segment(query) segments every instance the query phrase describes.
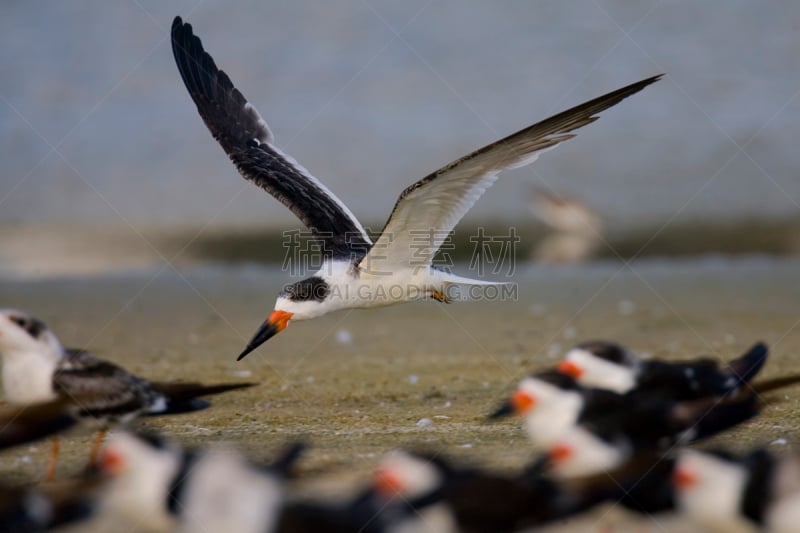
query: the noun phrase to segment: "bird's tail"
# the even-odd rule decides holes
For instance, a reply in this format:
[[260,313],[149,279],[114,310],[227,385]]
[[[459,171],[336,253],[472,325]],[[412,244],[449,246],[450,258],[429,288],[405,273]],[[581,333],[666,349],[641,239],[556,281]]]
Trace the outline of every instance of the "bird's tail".
[[692,429],[692,440],[698,440],[715,434],[739,424],[757,415],[766,407],[779,403],[781,399],[769,398],[762,398],[761,395],[795,385],[800,384],[800,375],[796,374],[761,381],[743,389],[724,400],[706,399],[685,404],[691,405],[695,408],[704,409],[703,402],[714,401],[713,406],[702,415]]
[[215,384],[209,385],[191,382],[173,382],[169,383],[152,383],[167,399],[167,409],[156,414],[177,414],[205,409],[210,406],[210,403],[199,398],[239,389],[252,387],[258,384],[251,382],[243,382],[223,384]]
[[770,392],[800,383],[800,375],[796,374],[795,375],[785,376],[763,380],[753,384],[752,387],[757,394],[762,394]]
[[490,300],[499,300],[506,299],[506,295],[510,295],[512,299],[515,295],[515,287],[511,281],[502,281],[500,282],[467,278],[450,273],[443,273],[444,285],[444,299],[439,301],[451,302],[449,301],[463,301],[487,299]]
[[494,281],[474,279],[460,276],[450,273],[444,273],[444,279],[446,283],[451,284],[473,285],[478,286],[501,285],[505,285],[512,284],[512,281]]

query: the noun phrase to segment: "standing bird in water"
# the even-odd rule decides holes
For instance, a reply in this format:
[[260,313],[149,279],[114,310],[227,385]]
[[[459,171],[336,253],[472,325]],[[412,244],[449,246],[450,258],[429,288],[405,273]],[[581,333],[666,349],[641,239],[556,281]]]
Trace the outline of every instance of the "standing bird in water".
[[475,151],[426,176],[404,190],[397,201],[381,234],[374,243],[349,209],[315,177],[276,146],[272,132],[256,110],[235,87],[226,73],[219,69],[189,25],[176,16],[172,26],[172,49],[181,76],[206,125],[242,175],[264,189],[286,206],[309,228],[324,254],[324,261],[319,271],[309,278],[287,285],[278,296],[274,309],[240,355],[241,359],[286,327],[290,320],[312,319],[340,309],[377,307],[426,298],[447,302],[450,285],[485,285],[493,283],[458,276],[434,267],[431,262],[448,234],[503,170],[522,167],[535,161],[540,153],[574,137],[573,131],[596,121],[597,114],[660,79],[661,75],[642,80],[572,108]]

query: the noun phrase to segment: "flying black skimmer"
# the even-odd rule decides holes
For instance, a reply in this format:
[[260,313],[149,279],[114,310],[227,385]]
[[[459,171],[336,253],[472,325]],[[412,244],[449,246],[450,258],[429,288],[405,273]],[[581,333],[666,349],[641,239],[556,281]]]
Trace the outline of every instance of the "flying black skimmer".
[[581,385],[606,389],[622,394],[635,392],[651,397],[658,395],[677,400],[698,398],[710,395],[722,395],[733,392],[750,381],[760,372],[768,357],[768,347],[762,342],[757,343],[741,356],[724,365],[713,359],[707,357],[681,361],[643,360],[631,351],[615,343],[602,341],[592,341],[580,344],[569,350],[557,368],[561,372],[575,378]]
[[303,449],[302,445],[292,445],[273,463],[267,466],[252,463],[237,450],[223,447],[194,450],[187,450],[170,441],[157,436],[120,431],[112,433],[100,459],[101,468],[111,479],[103,497],[103,506],[107,511],[126,518],[150,530],[166,531],[220,533],[263,533],[275,530],[285,497],[284,479]]
[[[4,395],[9,403],[19,405],[63,400],[72,404],[73,414],[100,427],[89,458],[95,460],[107,428],[111,425],[129,423],[137,417],[188,412],[206,408],[211,404],[198,398],[250,386],[254,383],[238,383],[207,385],[181,382],[165,383],[151,382],[128,372],[115,364],[95,357],[83,350],[64,348],[54,333],[41,321],[22,311],[4,308],[0,313],[0,354],[2,358]],[[58,444],[55,437],[47,477],[52,480],[58,453]]]
[[598,114],[660,79],[661,75],[642,80],[575,107],[522,130],[450,163],[413,184],[401,193],[380,236],[374,242],[348,208],[315,177],[277,147],[272,133],[263,119],[203,48],[191,25],[176,17],[172,26],[172,49],[181,77],[203,120],[244,178],[263,188],[291,210],[311,231],[325,257],[319,271],[309,278],[287,285],[277,298],[274,309],[240,355],[241,359],[287,326],[290,320],[312,319],[333,311],[350,308],[371,308],[426,298],[448,302],[449,287],[454,284],[484,285],[493,283],[458,276],[432,266],[431,262],[448,234],[503,170],[521,167],[534,162],[541,152],[575,136],[574,131],[595,121]]
[[743,456],[737,456],[723,451],[705,451],[686,449],[678,453],[673,480],[675,486],[677,507],[695,526],[706,531],[722,532],[767,531],[771,533],[787,533],[797,531],[800,526],[800,459],[795,455],[782,458],[774,457],[761,448]]

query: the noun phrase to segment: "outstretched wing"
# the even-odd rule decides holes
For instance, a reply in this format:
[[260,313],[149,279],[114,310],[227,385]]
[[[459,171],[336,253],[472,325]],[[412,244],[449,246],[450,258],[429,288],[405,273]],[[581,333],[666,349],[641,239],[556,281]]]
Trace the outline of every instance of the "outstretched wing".
[[323,244],[323,253],[329,257],[348,257],[354,254],[363,255],[371,242],[365,230],[346,206],[318,180],[292,158],[275,146],[273,135],[257,111],[234,86],[226,73],[218,69],[212,57],[204,50],[200,39],[193,34],[191,25],[176,17],[171,32],[173,53],[179,71],[187,89],[207,127],[233,162],[243,177],[264,189],[293,212]]
[[572,131],[598,120],[596,114],[615,105],[624,99],[660,79],[661,74],[627,86],[577,106],[495,142],[459,159],[436,171],[407,188],[400,196],[380,236],[371,250],[359,264],[363,273],[391,271],[398,267],[423,266],[422,261],[430,262],[446,237],[477,200],[495,181],[502,170],[522,167],[535,161],[541,152],[575,136]]

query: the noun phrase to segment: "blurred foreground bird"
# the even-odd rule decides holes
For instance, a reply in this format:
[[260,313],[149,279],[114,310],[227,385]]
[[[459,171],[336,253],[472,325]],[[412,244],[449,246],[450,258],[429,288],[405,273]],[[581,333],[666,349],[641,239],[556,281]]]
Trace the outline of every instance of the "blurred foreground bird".
[[783,458],[774,457],[764,449],[757,449],[745,455],[735,455],[727,452],[686,449],[679,452],[676,461],[674,479],[677,507],[697,528],[707,531],[732,532],[766,531],[772,533],[791,533],[800,531],[800,457],[794,454]]
[[[151,382],[128,372],[115,364],[95,357],[83,350],[65,349],[52,331],[41,321],[22,311],[4,308],[0,313],[0,354],[2,358],[4,395],[8,402],[20,405],[62,400],[72,405],[72,414],[101,428],[92,446],[90,461],[95,462],[103,438],[108,427],[129,422],[141,416],[183,413],[207,408],[210,404],[197,398],[255,385],[253,383],[207,384],[181,382],[165,383]],[[54,438],[47,478],[53,479],[58,453],[58,442]]]
[[39,486],[22,486],[18,487],[0,486],[0,531],[12,533],[20,533],[48,531],[52,528],[72,524],[88,519],[96,510],[98,493],[102,490],[105,478],[93,472],[80,478]]
[[649,398],[659,396],[675,400],[694,399],[710,395],[723,395],[735,391],[750,381],[760,372],[767,360],[769,351],[767,345],[759,341],[739,357],[723,365],[716,360],[708,357],[674,361],[651,359],[644,360],[631,351],[615,343],[603,341],[591,341],[579,344],[568,351],[556,370],[572,377],[582,386],[607,389],[624,395],[636,391],[637,395]]
[[303,445],[292,445],[270,465],[258,465],[247,460],[241,452],[229,447],[187,450],[168,440],[157,436],[118,431],[112,434],[101,458],[101,468],[112,478],[103,496],[103,511],[124,517],[152,531],[175,531],[189,533],[267,533],[275,530],[285,498],[284,479],[303,449]]
[[493,532],[510,532],[554,522],[586,510],[620,493],[617,485],[586,484],[578,482],[560,482],[544,475],[537,469],[527,469],[512,475],[497,473],[475,467],[460,467],[438,454],[395,452],[381,462],[376,474],[376,484],[383,487],[385,492],[395,492],[406,499],[410,488],[426,479],[436,481],[429,486],[436,487],[441,500],[437,505],[442,513],[447,512],[455,522],[457,531],[464,533]]
[[375,472],[372,483],[344,503],[309,499],[289,500],[283,509],[277,532],[282,533],[343,533],[347,532],[376,533],[428,532],[445,533],[459,531],[452,513],[442,500],[442,489],[443,477],[428,464],[417,462],[401,452],[391,452],[384,457]]
[[[581,476],[618,467],[637,454],[648,451],[667,450],[674,446],[703,439],[745,422],[759,413],[763,406],[760,394],[799,383],[800,376],[789,376],[763,381],[741,389],[739,378],[733,379],[730,392],[720,394],[718,389],[712,387],[709,394],[689,400],[673,400],[662,389],[649,396],[645,387],[620,394],[607,390],[580,386],[571,376],[552,371],[545,371],[522,379],[515,393],[489,418],[497,418],[514,413],[524,416],[526,433],[536,449],[545,451],[554,474],[560,476]],[[748,354],[755,354],[762,365],[767,350],[755,349]]]

